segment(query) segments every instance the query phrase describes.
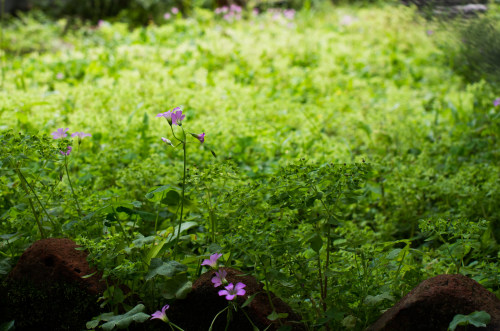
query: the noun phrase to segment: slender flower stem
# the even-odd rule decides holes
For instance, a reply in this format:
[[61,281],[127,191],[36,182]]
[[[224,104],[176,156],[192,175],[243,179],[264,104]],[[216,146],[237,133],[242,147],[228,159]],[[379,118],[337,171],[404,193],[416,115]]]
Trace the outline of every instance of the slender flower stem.
[[[181,229],[182,222],[183,218],[183,211],[185,194],[186,174],[186,160],[187,156],[186,149],[186,135],[184,130],[185,129],[181,126],[183,133],[183,138],[182,142],[183,148],[183,182],[182,186],[181,203],[181,208],[180,217],[177,234],[176,243],[175,245],[173,258],[175,259],[178,246]],[[178,139],[177,136],[176,139]]]
[[80,208],[77,197],[74,191],[72,183],[69,175],[68,166],[68,160],[66,154],[64,163],[67,176],[69,182],[73,197],[75,201],[77,209],[78,214],[81,219],[82,217],[81,208]]
[[212,331],[213,327],[213,325],[218,316],[222,313],[229,308],[229,305],[227,306],[222,310],[218,313],[217,313],[212,322],[209,328],[209,331]]
[[[32,202],[31,198],[28,198],[28,201],[34,217],[39,229],[42,239],[46,238],[42,225],[38,217],[38,215],[36,211]],[[29,191],[26,186],[26,183],[22,180],[24,179],[25,180],[21,173],[19,169],[16,169],[19,177],[21,181],[21,185],[25,191],[27,195],[29,195]]]
[[175,324],[169,321],[170,326],[172,327],[172,326],[176,328],[181,331],[183,331],[185,330]]
[[[21,171],[18,163],[18,165],[14,167],[15,170],[19,177],[21,181],[21,184],[28,195],[30,190],[31,192],[44,212],[54,228],[55,228],[55,224],[50,216],[42,203],[38,197],[38,196],[25,177]],[[33,216],[37,219],[36,215]],[[26,189],[29,188],[29,191]],[[41,224],[39,224],[40,228]]]

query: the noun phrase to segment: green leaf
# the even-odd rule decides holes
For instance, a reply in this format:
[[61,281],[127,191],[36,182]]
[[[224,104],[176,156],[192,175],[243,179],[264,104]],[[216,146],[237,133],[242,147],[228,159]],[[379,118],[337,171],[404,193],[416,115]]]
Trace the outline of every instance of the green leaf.
[[89,329],[93,329],[97,327],[100,321],[100,317],[99,319],[94,319],[86,323],[86,328]]
[[309,242],[312,249],[318,254],[323,244],[323,240],[317,233],[310,238],[308,242]]
[[286,313],[277,313],[277,312],[273,310],[273,312],[269,315],[266,317],[271,321],[273,321],[281,318],[285,318],[289,315]]
[[188,293],[192,290],[192,282],[189,281],[186,273],[182,273],[184,274],[179,274],[168,280],[161,286],[161,295],[166,299],[182,299],[186,297]]
[[0,324],[0,331],[9,331],[14,330],[14,328],[15,320],[11,320],[13,321],[7,322]]
[[471,324],[476,327],[486,327],[491,320],[491,316],[487,312],[483,311],[476,311],[468,315],[457,314],[450,323],[448,329],[451,331],[455,330],[457,326],[462,325],[467,325]]
[[156,215],[152,213],[136,210],[131,209],[127,207],[121,206],[120,206],[116,208],[117,212],[123,212],[129,215],[139,215],[143,220],[150,221],[155,221],[156,219]]
[[173,186],[169,185],[163,185],[165,186],[160,186],[153,190],[147,193],[145,196],[148,199],[152,199],[156,193],[162,192],[166,190],[171,188]]
[[175,206],[179,204],[181,198],[179,193],[178,192],[174,190],[169,190],[171,191],[168,191],[165,197],[162,201],[162,203],[163,203],[170,206]]
[[169,278],[179,273],[187,271],[187,266],[184,265],[176,261],[172,261],[164,262],[160,259],[154,257],[151,261],[148,274],[145,276],[145,280],[149,280],[158,275],[164,276]]
[[256,295],[260,293],[261,292],[257,292],[255,293],[248,298],[247,299],[243,304],[241,307],[242,308],[243,308],[250,304],[253,299],[254,299]]
[[81,276],[82,279],[86,279],[91,277],[97,273],[97,271],[96,271],[92,273],[87,275]]
[[141,323],[144,322],[150,318],[150,316],[142,312],[145,308],[144,304],[139,304],[123,315],[119,315],[111,317],[107,319],[102,318],[108,322],[101,326],[103,330],[107,330],[108,331],[112,330],[116,327],[121,328],[126,328],[133,322],[137,322]]
[[378,305],[380,303],[384,300],[394,301],[395,300],[393,296],[386,292],[383,293],[375,296],[368,295],[365,299],[364,302],[364,304],[372,306]]

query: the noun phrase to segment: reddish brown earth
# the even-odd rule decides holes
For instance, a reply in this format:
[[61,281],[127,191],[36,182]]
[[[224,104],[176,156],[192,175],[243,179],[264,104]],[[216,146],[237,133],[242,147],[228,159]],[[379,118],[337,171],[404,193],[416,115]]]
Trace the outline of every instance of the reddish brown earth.
[[75,249],[79,247],[70,239],[51,238],[37,241],[25,251],[14,268],[10,273],[3,285],[3,294],[0,303],[6,308],[1,319],[15,320],[16,330],[81,330],[92,317],[100,314],[97,297],[104,290],[105,285],[97,274],[84,280],[81,276],[88,275],[96,271],[89,267],[86,259],[87,255],[84,251]]
[[89,275],[97,271],[90,268],[86,258],[88,254],[84,251],[78,250],[79,246],[70,239],[60,238],[49,238],[40,240],[32,244],[22,255],[17,264],[8,276],[8,280],[13,281],[29,281],[35,284],[40,285],[51,284],[55,282],[73,283],[92,294],[96,295],[105,291],[105,283],[101,281],[97,274],[88,278],[81,278],[82,276]]
[[[475,311],[485,311],[491,315],[491,321],[486,328],[476,328],[471,325],[467,326],[467,330],[473,330],[496,331],[500,330],[500,300],[492,293],[475,281],[462,275],[439,275],[422,282],[394,306],[383,314],[377,322],[370,327],[367,331],[398,331],[402,330],[409,331],[438,331],[447,330],[449,324],[455,315],[460,314],[467,315]],[[462,326],[455,330],[466,330]]]
[[[194,282],[192,292],[189,293],[186,299],[176,301],[167,312],[167,316],[176,324],[186,330],[194,331],[199,330],[207,331],[215,316],[229,304],[224,296],[219,296],[218,292],[223,287],[215,288],[211,280],[215,275],[215,271],[208,271],[200,276],[200,278]],[[257,327],[262,330],[269,326],[268,330],[276,330],[281,326],[277,320],[273,322],[267,319],[267,316],[273,312],[267,295],[262,284],[258,282],[253,276],[247,275],[240,271],[230,268],[220,268],[226,270],[228,282],[235,284],[242,281],[245,285],[246,294],[235,301],[241,306],[249,296],[258,293],[250,304],[250,305],[244,308],[248,316]],[[271,297],[275,308],[278,313],[287,313],[288,317],[282,320],[282,324],[291,326],[293,330],[305,330],[305,327],[300,322],[301,318],[298,314],[294,313],[290,307],[279,298],[271,293]],[[233,320],[228,330],[246,331],[245,330],[253,331],[252,327],[246,316],[240,311],[233,315]],[[226,312],[223,312],[215,321],[213,330],[224,330],[226,325]]]

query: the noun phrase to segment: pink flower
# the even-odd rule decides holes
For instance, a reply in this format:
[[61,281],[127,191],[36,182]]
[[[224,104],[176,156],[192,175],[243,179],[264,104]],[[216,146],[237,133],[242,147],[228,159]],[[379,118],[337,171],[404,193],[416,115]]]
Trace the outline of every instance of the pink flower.
[[287,10],[284,10],[283,14],[285,18],[290,19],[288,20],[293,20],[295,15],[295,10],[291,9]]
[[218,287],[224,283],[227,284],[226,275],[227,277],[227,273],[225,270],[221,270],[217,272],[215,272],[215,274],[216,276],[211,279],[211,282],[214,283],[214,287]]
[[179,9],[177,7],[173,7],[171,10],[172,14],[174,14],[175,15],[179,13]]
[[91,137],[92,135],[88,133],[80,132],[76,132],[72,134],[71,133],[71,137],[78,137],[79,139],[83,139],[85,137]]
[[193,137],[197,139],[202,143],[204,142],[205,133],[203,132],[202,134],[198,134],[190,133]]
[[207,265],[215,269],[217,266],[217,261],[222,255],[223,254],[216,253],[214,254],[212,254],[209,259],[205,259],[201,264],[202,265]]
[[58,80],[62,80],[64,78],[64,74],[60,72],[58,72],[56,76],[56,77]]
[[221,290],[218,292],[219,296],[223,296],[224,295],[226,296],[226,300],[230,301],[234,299],[237,295],[241,296],[245,295],[246,291],[242,289],[247,286],[246,285],[240,282],[235,285],[235,287],[231,282],[227,287],[226,285],[225,290]]
[[186,116],[182,114],[182,109],[181,111],[179,107],[176,107],[172,112],[171,116],[172,122],[172,124],[181,126],[181,122],[185,117]]
[[163,17],[164,17],[165,20],[169,20],[171,18],[171,14],[169,13],[165,13]]
[[68,146],[67,149],[67,151],[66,152],[62,151],[58,151],[63,155],[67,155],[66,156],[70,155],[70,154],[72,150],[72,146]]
[[171,124],[172,126],[172,111],[168,111],[166,112],[157,114],[156,117],[162,117],[166,118],[170,126]]
[[57,139],[62,138],[68,137],[67,136],[66,132],[70,129],[68,128],[64,128],[66,129],[60,128],[56,131],[50,134],[54,135],[53,136],[53,139]]
[[151,320],[154,319],[160,319],[165,322],[168,322],[168,319],[165,312],[168,308],[169,310],[169,305],[164,305],[161,311],[157,311],[151,315]]
[[496,98],[493,103],[495,107],[499,106],[500,104],[500,97],[498,98]]

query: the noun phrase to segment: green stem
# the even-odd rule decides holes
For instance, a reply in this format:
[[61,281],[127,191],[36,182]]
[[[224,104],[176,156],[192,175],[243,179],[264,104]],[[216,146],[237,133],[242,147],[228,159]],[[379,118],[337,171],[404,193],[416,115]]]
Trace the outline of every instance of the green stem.
[[229,305],[226,307],[218,313],[217,314],[214,318],[210,326],[208,331],[212,331],[213,327],[213,325],[218,316],[222,313],[229,308]]
[[82,217],[81,208],[80,208],[77,197],[74,191],[72,183],[69,175],[68,166],[67,167],[68,163],[67,157],[65,154],[65,159],[64,163],[67,176],[70,186],[72,194],[76,204],[78,214],[81,219]]
[[[31,198],[28,197],[29,204],[36,222],[40,232],[42,239],[46,238],[42,225],[39,219],[38,220],[38,215],[36,211],[32,202]],[[16,171],[21,182],[21,185],[25,191],[28,196],[30,193],[26,186],[27,182],[26,183],[23,181],[24,177],[19,169],[15,169],[18,171]]]
[[[258,256],[260,261],[263,266],[263,268],[265,279],[264,277],[266,288],[266,292],[268,299],[269,302],[273,312],[276,312],[276,310],[270,294],[270,289],[268,281],[268,276],[266,267],[262,260],[263,259],[259,256]],[[281,326],[282,324],[282,323],[281,319],[277,319]]]
[[131,241],[129,237],[125,231],[125,227],[124,229],[123,225],[118,216],[118,214],[115,209],[113,206],[112,209],[115,215],[117,223],[118,223],[121,230],[124,235],[127,242],[130,247],[132,245]]
[[173,323],[169,321],[170,326],[172,326],[176,328],[181,331],[184,331],[182,328]]
[[181,125],[181,127],[183,132],[184,140],[182,140],[183,150],[183,182],[182,186],[181,203],[181,208],[180,217],[177,234],[176,242],[174,250],[174,255],[173,257],[175,261],[175,259],[179,241],[183,216],[183,211],[185,195],[186,172],[186,160],[187,156],[186,149],[186,135],[184,130]]
[[50,216],[42,203],[38,197],[38,196],[25,177],[18,166],[14,168],[16,172],[17,172],[18,176],[21,180],[21,183],[24,183],[25,185],[24,187],[26,192],[29,194],[27,190],[26,190],[26,185],[27,186],[30,190],[46,215],[48,219],[51,223],[54,228],[55,228],[55,224]]
[[229,328],[230,323],[232,319],[232,309],[228,309],[226,324],[225,331],[227,331]]

